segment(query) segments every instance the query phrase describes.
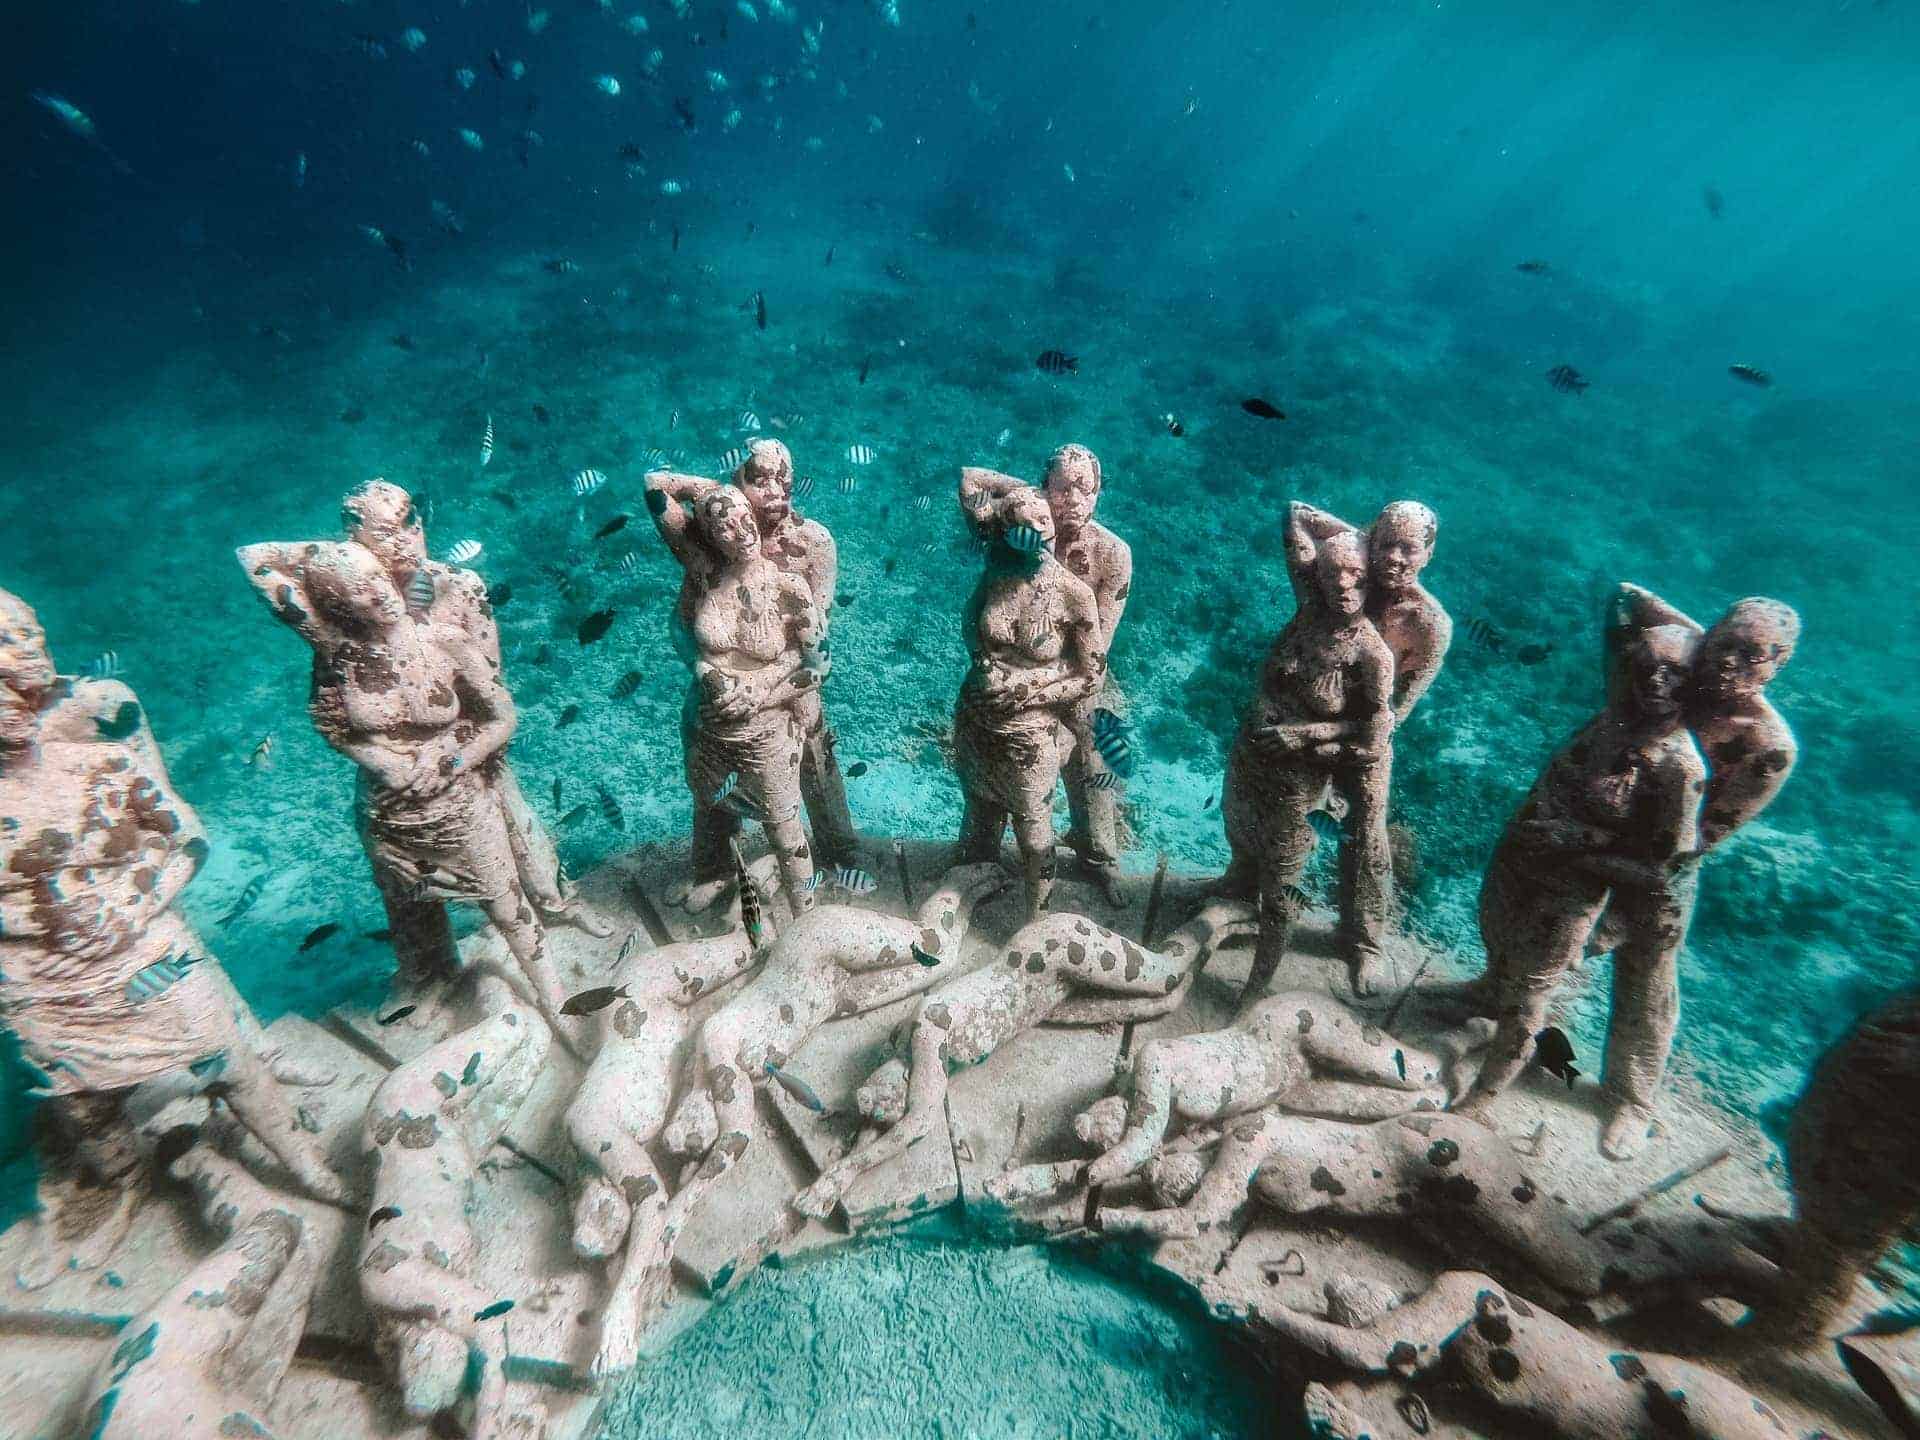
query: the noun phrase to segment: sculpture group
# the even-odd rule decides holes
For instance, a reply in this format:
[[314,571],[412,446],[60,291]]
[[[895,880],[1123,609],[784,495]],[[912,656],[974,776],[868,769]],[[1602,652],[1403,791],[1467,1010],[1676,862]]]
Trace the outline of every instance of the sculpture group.
[[[129,1224],[150,1165],[188,1182],[225,1244],[151,1312],[157,1341],[102,1382],[101,1435],[191,1410],[206,1428],[264,1414],[300,1333],[316,1267],[287,1198],[208,1136],[222,1124],[250,1132],[307,1195],[364,1217],[358,1285],[410,1415],[471,1406],[470,1435],[496,1433],[508,1346],[495,1298],[474,1283],[466,1200],[481,1158],[516,1115],[556,1046],[585,1067],[568,1107],[574,1253],[607,1269],[595,1375],[626,1369],[665,1298],[675,1242],[756,1141],[755,1092],[778,1081],[821,1026],[918,996],[888,1055],[850,1097],[864,1135],[790,1202],[796,1217],[827,1216],[863,1177],[932,1132],[952,1074],[1040,1026],[1134,1024],[1174,1013],[1220,948],[1251,934],[1254,958],[1225,1029],[1153,1040],[1074,1124],[1087,1156],[1009,1165],[989,1189],[1008,1205],[1134,1183],[1090,1212],[1106,1231],[1178,1239],[1225,1226],[1251,1204],[1295,1215],[1428,1217],[1487,1236],[1568,1298],[1692,1288],[1752,1305],[1739,1346],[1801,1345],[1834,1321],[1860,1275],[1920,1212],[1920,1171],[1907,1128],[1870,1120],[1885,1092],[1920,1076],[1912,997],[1869,1020],[1824,1063],[1799,1107],[1790,1152],[1798,1215],[1752,1221],[1712,1274],[1605,1251],[1549,1204],[1492,1123],[1499,1096],[1526,1069],[1562,978],[1591,950],[1615,957],[1600,1149],[1624,1159],[1645,1142],[1678,1018],[1677,968],[1703,858],[1767,805],[1794,767],[1795,741],[1764,689],[1793,653],[1800,624],[1785,604],[1748,598],[1705,628],[1642,588],[1621,585],[1606,616],[1604,706],[1549,760],[1497,843],[1480,896],[1485,974],[1423,993],[1462,1012],[1458,1029],[1424,1049],[1355,1011],[1399,984],[1384,944],[1393,916],[1387,827],[1396,736],[1443,666],[1452,622],[1421,582],[1439,526],[1425,505],[1396,500],[1363,529],[1296,502],[1280,536],[1296,607],[1267,654],[1229,756],[1221,810],[1232,861],[1181,924],[1140,942],[1054,905],[1056,791],[1064,781],[1072,821],[1065,842],[1102,893],[1117,898],[1120,794],[1131,761],[1108,659],[1133,583],[1129,546],[1094,519],[1104,475],[1085,446],[1060,449],[1038,485],[977,467],[960,472],[958,503],[982,563],[962,624],[970,663],[954,704],[953,753],[965,811],[951,869],[910,919],[875,912],[823,881],[873,862],[851,816],[826,705],[837,560],[832,534],[794,510],[792,457],[779,441],[755,441],[727,482],[664,471],[646,477],[647,510],[684,577],[668,622],[688,672],[681,731],[694,820],[683,906],[739,924],[651,951],[623,945],[599,1008],[572,1005],[547,940],[560,922],[602,939],[612,927],[578,900],[505,755],[517,721],[485,588],[473,572],[434,562],[407,492],[375,480],[346,497],[344,538],[245,546],[238,561],[269,609],[313,649],[312,722],[359,769],[358,821],[398,955],[393,1003],[436,1015],[444,1033],[378,1085],[362,1121],[366,1171],[338,1174],[308,1145],[259,1028],[173,903],[207,854],[195,815],[172,790],[136,698],[121,684],[59,676],[32,611],[0,592],[0,1000],[48,1103],[38,1272],[103,1265]],[[1486,1275],[1457,1272],[1408,1303],[1336,1276],[1325,1317],[1269,1309],[1264,1324],[1356,1374],[1307,1389],[1317,1434],[1359,1437],[1445,1358],[1485,1399],[1573,1436],[1639,1434],[1652,1392],[1564,1384],[1598,1342]],[[1273,990],[1300,914],[1317,810],[1338,824],[1338,939],[1356,1006],[1315,989]],[[1696,1397],[1690,1434],[1758,1437],[1761,1402],[1684,1358],[1649,1356],[1641,1371]],[[959,967],[975,907],[1016,884],[1025,924],[976,969]],[[456,899],[482,908],[506,952],[464,971],[445,908]],[[212,1092],[197,1145],[152,1116]],[[212,1314],[191,1298],[242,1272],[246,1303]],[[770,853],[743,861],[749,823]]]

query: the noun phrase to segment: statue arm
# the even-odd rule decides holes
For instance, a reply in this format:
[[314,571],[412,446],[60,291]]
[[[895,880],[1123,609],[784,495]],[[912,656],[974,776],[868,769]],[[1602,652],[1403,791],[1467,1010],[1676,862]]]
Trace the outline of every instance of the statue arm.
[[1394,679],[1393,721],[1396,728],[1404,723],[1436,679],[1450,648],[1453,632],[1452,621],[1443,609],[1436,604],[1432,606],[1433,625],[1425,645],[1404,670],[1396,673]]
[[720,482],[705,478],[671,471],[654,471],[645,476],[646,507],[660,536],[683,566],[689,563],[695,543],[689,531],[689,518],[684,505],[697,505],[702,498],[720,488]]
[[1652,891],[1666,890],[1676,869],[1700,858],[1697,818],[1705,771],[1689,740],[1684,756],[1664,758],[1651,769],[1655,787],[1651,822],[1639,836],[1620,837],[1628,843],[1575,854],[1572,863],[1587,873],[1612,884]]
[[1767,807],[1786,782],[1798,759],[1797,743],[1787,724],[1769,708],[1767,720],[1757,734],[1742,737],[1750,742],[1738,762],[1713,763],[1708,780],[1698,843],[1702,851],[1711,850]]
[[[1106,654],[1097,602],[1085,584],[1062,568],[1063,579],[1074,582],[1066,589],[1068,638],[1062,660],[1052,667],[1042,667],[1042,674],[1052,670],[1031,692],[1030,704],[1041,706],[1078,703],[1098,692],[1106,675]],[[1043,563],[1059,565],[1051,559]]]
[[960,474],[958,498],[970,531],[978,536],[985,533],[999,501],[1023,486],[1024,482],[1003,473],[982,467],[962,466]]
[[276,617],[316,646],[335,640],[330,628],[320,620],[305,589],[304,563],[309,547],[305,542],[266,542],[240,547],[235,554],[256,592],[268,605]]
[[1389,1312],[1390,1323],[1351,1328],[1280,1305],[1255,1310],[1261,1322],[1302,1347],[1361,1373],[1388,1374],[1410,1363],[1415,1371],[1429,1369],[1440,1361],[1448,1343],[1475,1318],[1477,1293],[1498,1288],[1489,1277],[1465,1272],[1449,1272],[1438,1277],[1423,1295]]
[[1604,628],[1604,658],[1607,693],[1610,700],[1620,699],[1625,687],[1625,654],[1638,632],[1659,626],[1674,625],[1687,629],[1697,636],[1705,632],[1698,623],[1644,587],[1625,581],[1619,583],[1609,600]]
[[1111,564],[1103,567],[1094,591],[1100,617],[1100,642],[1103,653],[1110,651],[1130,594],[1132,575],[1132,559],[1130,547],[1114,536]]
[[1304,502],[1294,501],[1289,504],[1284,541],[1288,572],[1297,606],[1304,609],[1312,604],[1311,573],[1319,542],[1355,528],[1330,514]]

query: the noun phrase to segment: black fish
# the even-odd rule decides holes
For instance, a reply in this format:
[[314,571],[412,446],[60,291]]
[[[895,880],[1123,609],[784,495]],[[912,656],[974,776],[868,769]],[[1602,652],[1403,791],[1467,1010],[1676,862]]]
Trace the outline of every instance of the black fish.
[[583,646],[596,642],[606,635],[616,619],[616,612],[612,607],[594,612],[581,622],[577,632],[578,644]]
[[1549,273],[1551,268],[1548,262],[1535,259],[1518,263],[1515,268],[1518,272],[1531,275],[1541,275]]
[[393,255],[399,268],[404,272],[411,272],[413,267],[409,257],[406,242],[396,234],[389,232],[384,236],[386,246]]
[[617,830],[624,833],[624,816],[615,797],[604,785],[598,785],[597,790],[602,814],[607,823]]
[[673,109],[684,130],[692,133],[696,123],[694,112],[689,101],[684,97],[677,97],[673,102]]
[[671,247],[673,253],[677,253],[680,247],[681,235],[681,230],[677,221],[672,225],[672,232]]
[[1579,393],[1589,387],[1590,382],[1570,365],[1561,364],[1552,368],[1547,374],[1548,383],[1557,391],[1563,393]]
[[865,356],[860,364],[858,376],[858,384],[865,385],[871,365],[871,356]]
[[595,987],[579,993],[567,999],[561,1007],[560,1014],[568,1016],[581,1016],[594,1014],[612,1004],[616,999],[628,997],[628,987],[622,986],[617,988],[610,986]]
[[643,674],[638,670],[630,670],[617,681],[611,692],[615,700],[624,700],[631,698],[637,691],[643,682]]
[[98,735],[102,738],[115,741],[127,739],[138,730],[141,718],[140,706],[135,702],[130,700],[120,703],[112,720],[107,720],[96,717],[94,721]]
[[867,773],[869,767],[865,761],[858,761],[848,767],[845,772],[846,778],[857,779]]
[[475,1313],[474,1319],[476,1322],[489,1320],[505,1314],[514,1308],[515,1302],[510,1299],[504,1299],[494,1303]]
[[623,512],[618,514],[601,526],[596,532],[594,538],[598,539],[605,538],[618,532],[626,526],[631,517],[628,513]]
[[1216,801],[1217,797],[1213,795],[1209,795],[1208,799],[1203,803],[1203,811],[1210,810]]
[[1549,644],[1533,643],[1521,647],[1515,653],[1515,658],[1519,663],[1529,666],[1540,664],[1551,655],[1553,647]]
[[488,64],[497,79],[504,80],[508,77],[508,69],[500,51],[496,48],[490,51],[487,57]]
[[836,246],[830,244],[825,256],[823,264],[830,267],[833,261]]
[[1571,1091],[1580,1072],[1573,1063],[1576,1056],[1569,1040],[1563,1031],[1556,1027],[1548,1026],[1535,1035],[1535,1062],[1548,1073],[1564,1079]]
[[916,944],[910,944],[910,949],[913,957],[917,963],[926,968],[932,968],[941,963],[941,957],[926,950]]
[[386,1016],[377,1018],[377,1023],[381,1026],[389,1026],[398,1022],[415,1012],[418,1007],[414,1004],[409,1004],[398,1008]]
[[577,704],[568,704],[561,712],[556,722],[555,729],[564,728],[578,720],[582,708]]
[[416,344],[410,334],[403,332],[391,336],[391,343],[400,350],[411,353],[417,349]]
[[513,591],[512,583],[508,581],[502,581],[488,587],[486,597],[490,606],[496,610],[506,605],[512,597]]
[[1241,408],[1247,413],[1259,418],[1273,420],[1284,420],[1288,417],[1283,412],[1263,398],[1253,397],[1242,401]]
[[368,1220],[369,1234],[381,1224],[401,1217],[403,1213],[400,1207],[393,1205],[385,1205],[371,1213]]
[[560,809],[563,791],[561,778],[555,777],[552,786],[552,802],[555,809]]
[[1057,349],[1049,349],[1041,353],[1036,359],[1035,364],[1043,372],[1056,375],[1068,373],[1078,374],[1078,357],[1072,357]]
[[1703,202],[1710,216],[1716,220],[1722,217],[1724,206],[1724,199],[1720,192],[1714,187],[1709,185],[1703,188],[1702,194]]
[[1754,386],[1764,388],[1772,385],[1772,378],[1769,373],[1752,366],[1743,364],[1733,364],[1728,367],[1728,372],[1733,378]]
[[619,157],[628,161],[639,162],[645,160],[645,151],[638,143],[629,141],[620,146],[618,152]]
[[531,413],[538,422],[544,424],[549,422],[551,417],[550,412],[543,405],[535,403],[531,408]]
[[737,845],[732,848],[736,883],[741,912],[742,927],[753,948],[757,951],[767,936],[761,897],[749,874]]
[[764,292],[756,291],[753,298],[757,328],[763,331],[767,328],[767,312]]
[[814,1113],[823,1113],[826,1107],[815,1092],[803,1081],[770,1064],[766,1070],[767,1074],[776,1081],[799,1103]]
[[340,925],[336,922],[329,922],[315,928],[307,935],[298,948],[299,953],[304,953],[313,949],[339,931]]

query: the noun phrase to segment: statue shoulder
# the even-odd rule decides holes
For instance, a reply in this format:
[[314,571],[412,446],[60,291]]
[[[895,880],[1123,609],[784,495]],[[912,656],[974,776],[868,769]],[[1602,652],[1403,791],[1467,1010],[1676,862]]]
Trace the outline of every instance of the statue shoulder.
[[42,723],[43,739],[54,742],[123,741],[145,726],[145,713],[132,689],[120,680],[68,676],[60,681],[66,692],[46,711]]

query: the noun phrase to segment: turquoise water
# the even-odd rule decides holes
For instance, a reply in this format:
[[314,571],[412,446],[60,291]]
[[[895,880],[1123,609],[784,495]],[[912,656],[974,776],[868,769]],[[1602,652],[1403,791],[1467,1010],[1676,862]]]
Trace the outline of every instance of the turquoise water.
[[1276,1381],[1255,1375],[1193,1302],[1156,1293],[1056,1249],[1002,1244],[938,1224],[754,1273],[713,1310],[615,1389],[602,1416],[601,1440],[699,1440],[727,1434],[866,1440],[932,1435],[962,1440],[1283,1440]]

